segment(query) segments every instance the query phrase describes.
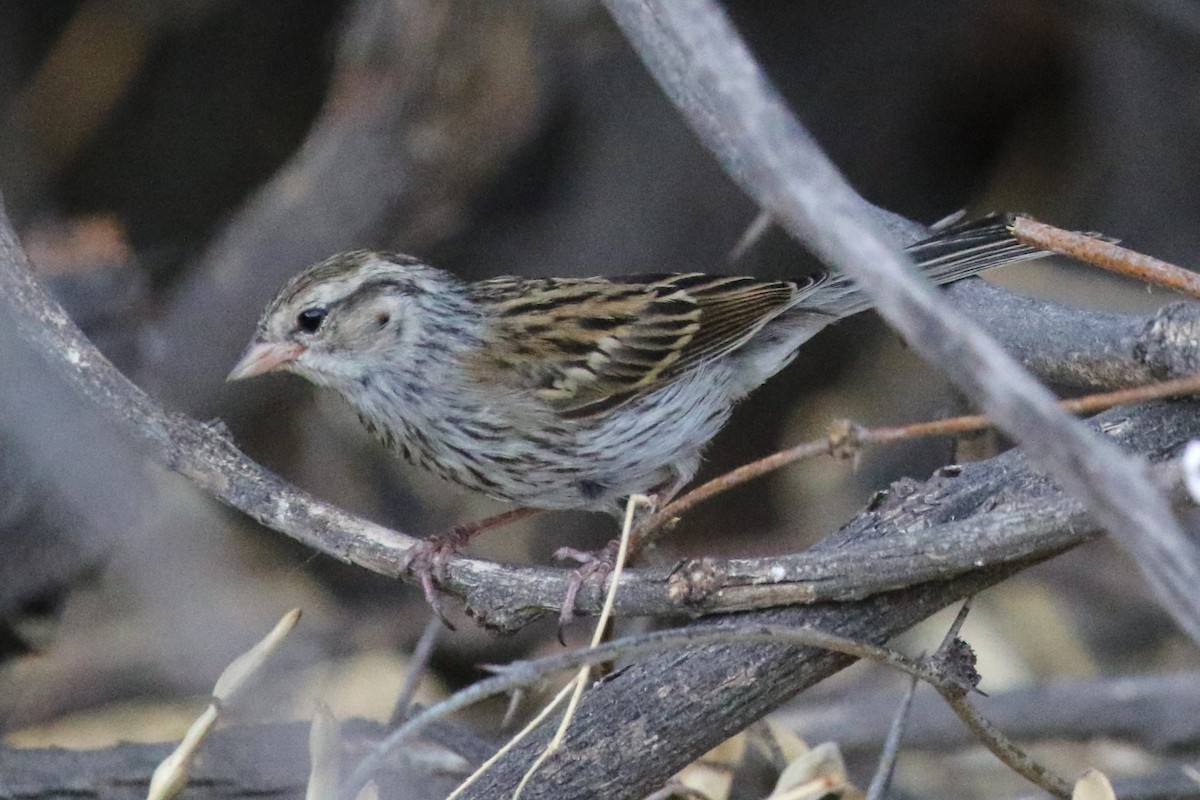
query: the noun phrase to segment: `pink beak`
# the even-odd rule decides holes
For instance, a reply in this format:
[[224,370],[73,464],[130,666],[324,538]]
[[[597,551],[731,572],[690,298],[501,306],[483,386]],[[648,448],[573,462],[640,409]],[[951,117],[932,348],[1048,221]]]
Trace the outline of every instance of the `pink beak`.
[[297,343],[274,343],[257,341],[251,343],[227,377],[226,381],[234,381],[257,376],[273,371],[294,360],[304,351],[304,347]]

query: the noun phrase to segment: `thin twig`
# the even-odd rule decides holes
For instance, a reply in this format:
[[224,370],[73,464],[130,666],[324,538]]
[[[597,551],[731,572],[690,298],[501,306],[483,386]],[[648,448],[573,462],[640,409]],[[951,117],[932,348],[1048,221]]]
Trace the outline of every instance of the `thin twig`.
[[389,723],[392,727],[398,725],[406,718],[410,706],[415,696],[444,624],[440,616],[434,612],[425,627],[414,648],[412,655],[409,659],[405,677],[397,697]]
[[958,638],[962,628],[968,616],[973,604],[973,597],[967,597],[962,603],[954,619],[948,629],[939,647],[939,652],[944,652],[950,650]]
[[882,800],[892,778],[901,740],[908,718],[919,679],[915,676],[911,676],[906,690],[892,723],[875,773],[866,793],[866,800]]
[[[848,423],[839,423],[836,430],[824,438],[808,441],[741,466],[710,480],[673,501],[650,517],[644,524],[643,531],[649,532],[684,514],[699,504],[723,492],[791,464],[825,455],[854,454],[861,445],[884,444],[930,436],[951,436],[993,428],[994,424],[986,415],[966,415],[947,419],[890,427],[864,428]],[[1145,385],[1059,401],[1061,407],[1075,414],[1091,414],[1117,406],[1200,393],[1200,374]]]
[[[1057,797],[1071,797],[1071,788],[1067,782],[1034,759],[981,715],[965,698],[973,690],[979,676],[974,669],[974,654],[958,639],[961,629],[969,613],[973,598],[968,596],[964,601],[935,654],[922,661],[928,666],[934,667],[943,678],[935,688],[951,708],[996,757],[1016,772]],[[964,666],[963,655],[970,659]]]
[[1200,275],[1165,261],[1123,247],[1095,236],[1066,230],[1020,215],[1014,218],[1010,228],[1014,236],[1022,243],[1068,256],[1139,281],[1166,287],[1200,299]]
[[[484,761],[447,796],[446,800],[455,800],[491,768],[510,752],[525,738],[542,724],[568,697],[573,687],[573,683],[567,683],[556,694],[522,729],[512,736],[494,753]],[[356,772],[362,769],[375,754],[373,753],[364,758]],[[339,796],[343,800],[348,800],[352,797],[345,788]],[[372,766],[364,781],[368,780],[378,766]],[[375,752],[380,752],[383,746],[382,742]],[[357,786],[353,792],[360,791]],[[351,781],[355,780],[352,774]]]
[[1058,797],[1070,798],[1072,789],[1067,782],[1033,759],[997,729],[956,689],[936,686],[937,690],[950,707],[978,739],[986,745],[991,752],[1007,766],[1033,783]]

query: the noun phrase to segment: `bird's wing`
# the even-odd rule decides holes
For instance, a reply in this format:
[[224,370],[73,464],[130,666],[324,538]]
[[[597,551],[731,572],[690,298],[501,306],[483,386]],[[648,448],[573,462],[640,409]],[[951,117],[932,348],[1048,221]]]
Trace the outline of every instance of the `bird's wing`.
[[565,279],[497,278],[474,284],[471,291],[488,318],[489,342],[469,368],[480,381],[531,391],[556,410],[571,417],[587,416],[614,407],[638,392],[660,385],[696,366],[740,348],[776,315],[813,291],[819,282],[765,281],[747,277],[726,277],[693,273],[646,277]]

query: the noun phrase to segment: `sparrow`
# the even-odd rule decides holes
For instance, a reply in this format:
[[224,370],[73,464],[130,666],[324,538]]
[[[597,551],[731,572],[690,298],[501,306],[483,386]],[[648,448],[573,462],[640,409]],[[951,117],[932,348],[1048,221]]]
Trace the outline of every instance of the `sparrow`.
[[[829,273],[789,280],[694,273],[575,278],[498,277],[469,283],[406,254],[361,250],[335,255],[293,276],[265,309],[250,344],[227,378],[234,381],[277,371],[291,372],[341,395],[383,446],[447,480],[525,508],[619,512],[630,494],[651,494],[665,503],[697,472],[705,446],[726,423],[736,403],[792,361],[803,344],[826,326],[870,307],[870,300],[852,280]],[[950,226],[906,249],[924,276],[938,285],[956,281],[988,269],[1045,254],[1014,239],[1006,218],[995,216]]]

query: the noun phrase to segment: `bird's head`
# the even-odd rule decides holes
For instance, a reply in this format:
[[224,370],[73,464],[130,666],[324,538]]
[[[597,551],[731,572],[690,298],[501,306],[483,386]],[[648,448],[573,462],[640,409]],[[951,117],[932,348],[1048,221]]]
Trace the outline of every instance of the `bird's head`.
[[250,344],[226,380],[238,380],[276,371],[294,372],[319,385],[343,389],[385,366],[405,368],[422,352],[424,340],[435,332],[430,324],[442,306],[460,294],[460,284],[449,275],[409,256],[355,250],[330,257],[292,278],[264,311]]

